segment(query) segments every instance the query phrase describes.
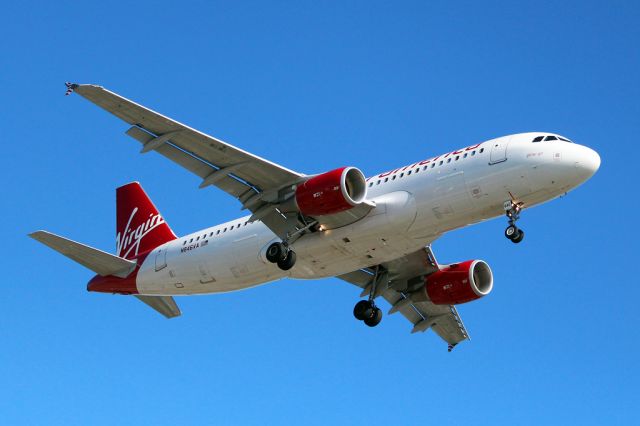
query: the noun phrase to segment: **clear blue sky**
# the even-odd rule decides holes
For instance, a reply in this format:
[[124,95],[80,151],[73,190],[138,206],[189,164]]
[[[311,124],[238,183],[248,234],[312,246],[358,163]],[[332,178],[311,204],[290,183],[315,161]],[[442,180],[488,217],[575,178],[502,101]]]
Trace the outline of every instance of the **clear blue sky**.
[[[517,2],[375,1],[315,2],[259,2],[5,2],[0,20],[0,57],[2,152],[3,291],[0,300],[0,423],[13,425],[210,424],[531,424],[638,424],[639,378],[637,236],[638,199],[637,146],[639,123],[640,7],[637,2]],[[335,279],[305,282],[288,280],[237,293],[178,299],[184,316],[168,322],[134,299],[85,292],[91,273],[25,236],[41,227],[113,252],[115,245],[114,188],[139,179],[177,233],[185,233],[239,216],[239,203],[215,189],[197,190],[199,179],[156,154],[138,155],[139,145],[124,135],[126,125],[77,96],[64,97],[65,80],[101,85],[238,146],[298,171],[314,173],[345,165],[358,166],[369,175],[501,135],[536,130],[558,132],[599,151],[603,165],[594,178],[568,196],[524,213],[521,225],[528,235],[517,247],[503,238],[503,218],[451,233],[433,245],[443,263],[481,257],[493,267],[496,280],[492,295],[459,308],[473,339],[450,353],[433,333],[410,335],[410,326],[402,317],[385,317],[381,326],[370,330],[353,319],[351,311],[360,291]]]

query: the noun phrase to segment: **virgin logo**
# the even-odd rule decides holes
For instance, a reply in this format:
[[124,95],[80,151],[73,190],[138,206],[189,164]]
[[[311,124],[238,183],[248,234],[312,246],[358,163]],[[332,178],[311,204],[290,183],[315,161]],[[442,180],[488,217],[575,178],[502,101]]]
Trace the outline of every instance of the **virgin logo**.
[[134,217],[138,211],[137,207],[132,210],[132,212],[126,226],[122,233],[118,232],[116,238],[116,252],[118,256],[127,258],[135,248],[134,256],[139,254],[138,253],[142,238],[151,232],[151,231],[165,222],[161,215],[152,213],[147,220],[139,225],[134,230],[130,227]]

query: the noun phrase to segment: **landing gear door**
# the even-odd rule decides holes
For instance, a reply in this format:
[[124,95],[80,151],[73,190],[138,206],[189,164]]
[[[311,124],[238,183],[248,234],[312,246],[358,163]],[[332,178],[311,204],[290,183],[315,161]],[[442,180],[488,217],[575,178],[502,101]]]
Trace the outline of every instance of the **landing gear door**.
[[506,153],[508,144],[511,137],[504,137],[496,139],[491,142],[492,144],[490,154],[490,160],[489,164],[491,165],[506,161],[507,159]]

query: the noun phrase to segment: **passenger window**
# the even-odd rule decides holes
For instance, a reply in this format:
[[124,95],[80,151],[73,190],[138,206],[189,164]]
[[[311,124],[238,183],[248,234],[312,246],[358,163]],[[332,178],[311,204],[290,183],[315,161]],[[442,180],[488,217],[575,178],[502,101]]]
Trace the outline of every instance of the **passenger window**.
[[474,149],[471,154],[471,156],[473,156],[477,153],[476,152]]
[[424,171],[426,171],[429,166],[427,165],[426,164],[423,168]]
[[372,187],[373,186],[373,182],[370,182],[369,185],[369,187]]
[[543,140],[544,138],[544,136],[537,136],[539,137],[535,137],[532,142],[539,142]]
[[234,229],[234,225],[232,225],[229,230],[233,230]]
[[450,163],[451,162],[451,158],[448,158],[447,161],[447,163]]
[[482,153],[484,152],[484,148],[481,148],[479,152]]
[[396,179],[396,175],[393,175],[392,178],[392,180],[395,180]]
[[183,243],[183,246],[186,245],[187,241],[186,239]]
[[547,136],[544,140],[544,141],[548,141],[557,140],[557,137],[553,136]]
[[442,159],[439,163],[439,167],[440,166],[443,164],[443,160]]
[[377,185],[379,185],[381,181],[379,179],[376,184]]
[[196,239],[196,241],[199,241],[200,237],[199,235]]
[[415,173],[418,173],[420,170],[420,168],[416,168],[418,169],[415,169]]
[[400,178],[404,177],[404,173],[401,173],[400,176]]
[[465,153],[464,152],[463,158],[467,158],[467,155],[469,154]]
[[219,235],[220,234],[220,230],[219,229],[216,231],[216,235]]
[[408,171],[407,174],[407,175],[411,175],[412,171]]
[[227,230],[226,226],[223,231],[224,232],[228,231]]
[[386,182],[384,183],[388,182],[388,178],[385,178],[384,182]]
[[191,238],[189,242],[190,243],[194,242],[193,241],[193,238]]
[[455,157],[455,160],[458,161],[460,157],[459,155]]
[[435,162],[431,164],[431,168],[434,168],[435,166]]

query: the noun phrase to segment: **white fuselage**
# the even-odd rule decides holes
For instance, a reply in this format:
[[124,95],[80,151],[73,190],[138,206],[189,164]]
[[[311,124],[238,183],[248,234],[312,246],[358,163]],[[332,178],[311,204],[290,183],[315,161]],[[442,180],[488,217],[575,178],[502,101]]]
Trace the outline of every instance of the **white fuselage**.
[[524,203],[525,208],[539,204],[564,194],[587,180],[598,168],[600,160],[596,152],[580,145],[560,140],[531,142],[539,133],[525,133],[499,138],[368,178],[368,199],[376,204],[367,216],[348,226],[307,234],[292,244],[298,258],[295,267],[287,272],[267,261],[264,254],[269,244],[279,239],[260,221],[249,223],[247,216],[182,237],[158,247],[143,262],[137,276],[137,286],[140,294],[159,295],[201,294],[234,291],[286,277],[310,279],[334,276],[395,259],[416,251],[431,243],[443,233],[504,214],[503,204],[512,198]]

